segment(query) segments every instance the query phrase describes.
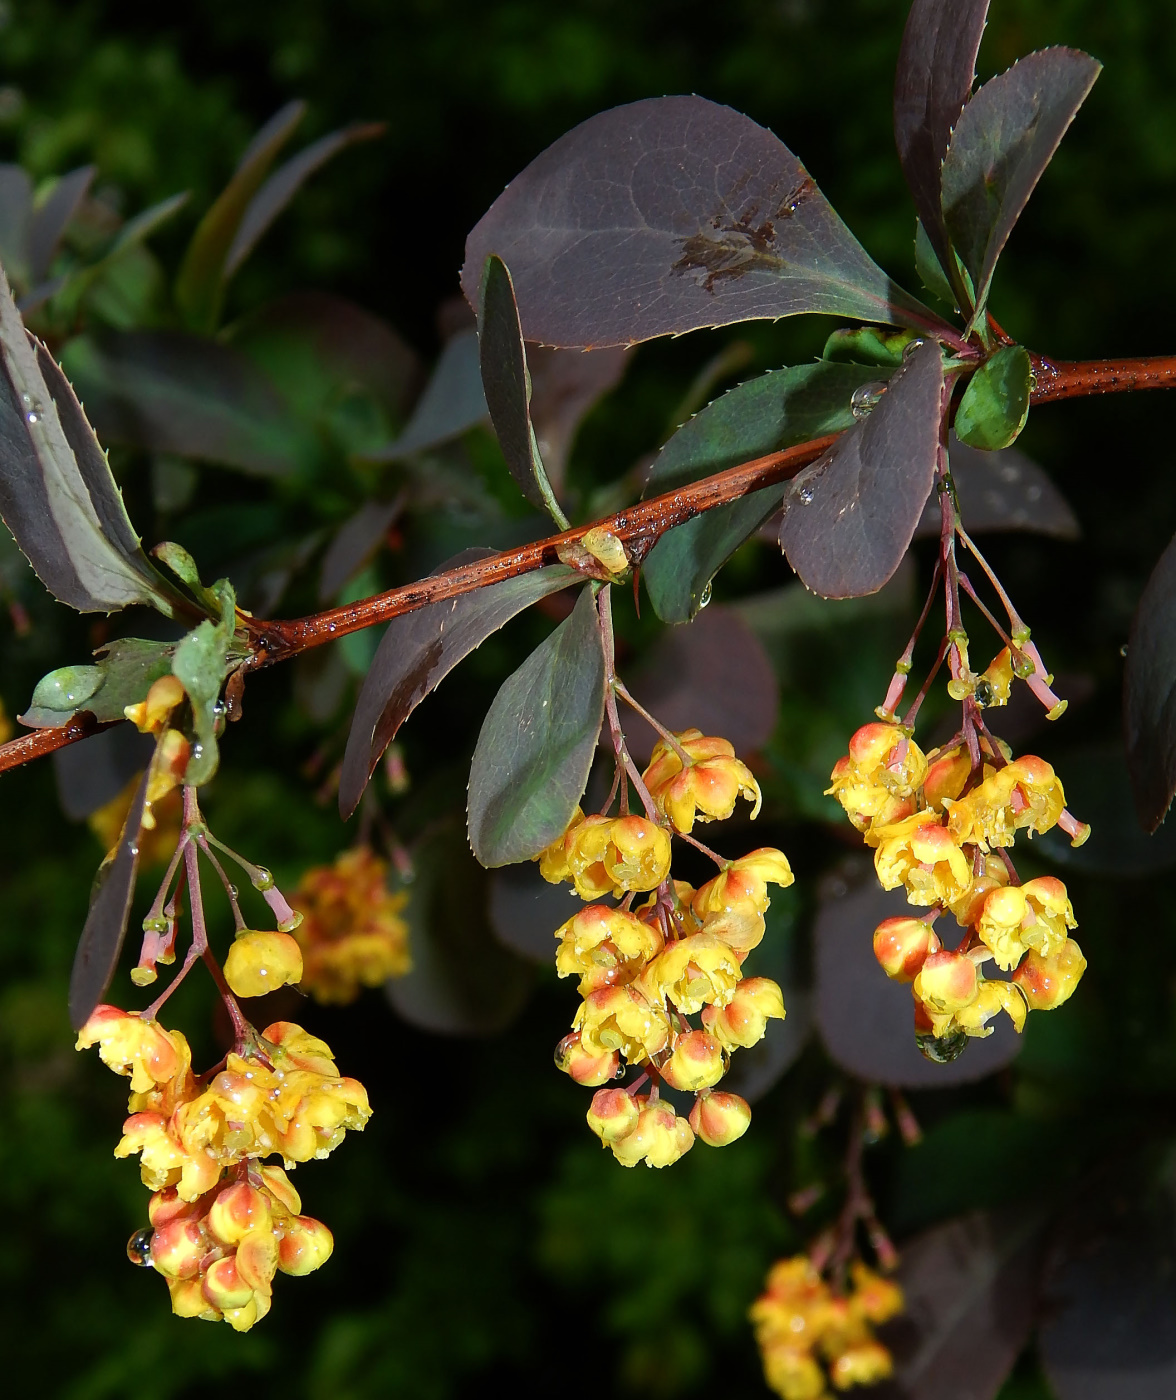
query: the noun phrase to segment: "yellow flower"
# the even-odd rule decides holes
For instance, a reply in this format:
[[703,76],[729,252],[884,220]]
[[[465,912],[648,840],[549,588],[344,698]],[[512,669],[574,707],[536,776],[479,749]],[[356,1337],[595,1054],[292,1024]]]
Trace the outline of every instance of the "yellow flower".
[[81,1050],[97,1044],[101,1060],[117,1073],[130,1078],[132,1092],[141,1093],[175,1078],[190,1062],[190,1052],[182,1033],[166,1031],[154,1021],[143,1021],[137,1014],[124,1012],[109,1004],[99,1004],[79,1032],[75,1048]]
[[662,1168],[676,1162],[693,1146],[694,1135],[686,1119],[679,1117],[671,1105],[659,1099],[645,1101],[633,1127],[624,1135],[611,1139],[608,1144],[617,1160],[623,1165],[632,1167],[642,1160],[650,1168]]
[[987,777],[962,799],[948,803],[948,828],[959,843],[976,842],[986,846],[1011,846],[1017,830],[1027,828],[1030,834],[1044,832],[1056,825],[1065,805],[1064,791],[1051,766],[1035,756],[1027,755],[1010,762]]
[[182,683],[173,675],[167,675],[158,679],[151,685],[145,698],[142,702],[124,707],[124,715],[143,733],[160,733],[165,727],[172,712],[187,696]]
[[917,905],[948,904],[963,897],[972,882],[972,866],[957,841],[931,811],[923,811],[877,831],[878,843],[875,853],[875,866],[882,888],[889,890],[905,884],[908,902]]
[[1072,940],[1068,939],[1057,952],[1048,957],[1031,951],[1014,974],[1012,980],[1022,991],[1031,1010],[1049,1010],[1061,1005],[1073,994],[1087,965],[1079,946]]
[[580,1034],[573,1032],[563,1038],[557,1046],[554,1057],[557,1068],[566,1073],[582,1086],[593,1087],[604,1084],[615,1077],[619,1071],[619,1057],[616,1051],[591,1054],[582,1047]]
[[692,900],[693,913],[705,929],[740,954],[746,954],[761,942],[765,930],[764,914],[770,903],[766,887],[770,881],[785,888],[793,883],[794,877],[786,857],[774,848],[760,848],[729,864],[722,872],[699,888]]
[[725,1049],[749,1048],[759,1042],[766,1032],[768,1019],[784,1019],[785,1011],[781,988],[773,980],[763,977],[754,977],[741,980],[726,1006],[707,1006],[702,1013],[703,1026]]
[[927,761],[921,750],[899,725],[877,722],[864,725],[851,737],[848,753],[835,765],[827,795],[835,795],[858,830],[866,830],[880,814],[886,813],[891,821],[899,819],[893,805],[909,802],[921,786],[927,769]]
[[669,1087],[683,1092],[696,1093],[702,1089],[711,1087],[723,1077],[726,1067],[722,1048],[715,1038],[703,1030],[692,1030],[675,1039],[672,1056],[660,1069],[661,1078]]
[[726,739],[704,736],[698,729],[690,729],[676,736],[691,764],[685,767],[678,752],[665,740],[658,741],[643,779],[654,801],[679,832],[690,833],[695,821],[722,820],[732,815],[738,797],[742,796],[753,803],[752,820],[758,815],[762,800],[758,784],[746,765],[736,758],[733,746]]
[[257,997],[286,984],[299,982],[303,975],[303,959],[297,940],[284,932],[242,930],[231,946],[224,965],[225,978],[233,992],[242,997]]
[[669,1038],[669,1021],[664,1007],[644,993],[638,984],[604,988],[589,995],[578,1009],[572,1028],[580,1033],[582,1047],[589,1055],[602,1055],[615,1050],[631,1063],[638,1063],[666,1048]]
[[1010,1016],[1016,1031],[1020,1033],[1023,1029],[1028,1009],[1025,998],[1018,987],[1010,982],[998,980],[982,980],[979,985],[977,997],[972,1003],[954,1013],[952,1024],[974,1037],[986,1037],[993,1032],[987,1023],[1002,1010]]
[[830,1361],[830,1378],[840,1391],[857,1385],[870,1386],[893,1375],[893,1360],[887,1348],[877,1341],[871,1340],[861,1342],[849,1347]]
[[1016,967],[1025,953],[1032,948],[1044,957],[1052,957],[1067,942],[1067,930],[1076,927],[1072,906],[1067,896],[1065,885],[1054,877],[1040,877],[1022,885],[995,889],[986,897],[980,911],[977,928],[981,939],[993,953],[998,966],[1007,971]]
[[670,836],[663,828],[644,818],[633,816],[615,818],[591,816],[571,829],[567,837],[567,865],[578,895],[584,899],[594,899],[604,894],[621,894],[629,890],[649,891],[658,887],[668,876],[671,857]]
[[549,883],[558,883],[572,878],[567,861],[567,842],[572,833],[585,819],[582,809],[577,805],[570,821],[563,834],[534,858],[538,862],[542,877]]
[[602,987],[632,980],[661,948],[662,938],[657,928],[622,910],[602,905],[590,905],[577,913],[557,930],[555,936],[561,940],[556,955],[556,968],[561,977],[575,975],[580,977],[580,992],[585,995]]
[[729,1002],[740,979],[739,962],[730,947],[708,932],[701,932],[669,944],[650,965],[644,974],[643,983],[654,995],[668,998],[683,1015],[692,1015],[706,1005],[724,1006]]

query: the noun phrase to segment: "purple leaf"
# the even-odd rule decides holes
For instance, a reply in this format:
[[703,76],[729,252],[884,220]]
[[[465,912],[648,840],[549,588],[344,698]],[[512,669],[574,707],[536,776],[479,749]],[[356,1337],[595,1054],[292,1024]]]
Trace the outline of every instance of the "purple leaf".
[[323,556],[320,575],[319,602],[327,605],[375,553],[391,525],[403,508],[403,497],[392,501],[368,500],[336,532]]
[[557,489],[563,481],[567,460],[580,424],[596,403],[619,382],[629,361],[628,351],[617,347],[591,352],[556,349],[534,345],[528,347],[527,356],[532,385],[531,418],[540,452],[549,478]]
[[935,1227],[903,1247],[898,1279],[906,1299],[906,1311],[890,1328],[896,1361],[895,1382],[882,1391],[916,1400],[994,1400],[1026,1342],[1034,1320],[1042,1257],[1042,1217],[1021,1209],[964,1216]]
[[478,340],[475,331],[463,331],[454,336],[445,346],[428,382],[401,436],[387,446],[364,455],[372,461],[397,461],[440,445],[486,421],[488,414],[480,372]]
[[[557,565],[435,603],[392,619],[375,654],[359,696],[346,747],[340,776],[339,805],[344,819],[352,814],[383,752],[410,713],[460,661],[514,616],[541,598],[576,582],[579,576],[570,569]],[[455,561],[449,560],[441,569],[452,567]]]
[[[649,652],[641,669],[634,674],[630,688],[636,698],[668,728],[677,731],[692,727],[729,739],[741,756],[763,746],[772,735],[779,706],[779,690],[773,669],[761,642],[737,613],[716,605],[699,614],[690,624],[665,630]],[[641,764],[647,763],[657,736],[643,718],[629,711],[623,718],[630,752]]]
[[525,339],[545,344],[584,348],[622,345],[710,326],[810,312],[922,327],[939,323],[872,261],[836,214],[799,161],[773,134],[738,112],[694,95],[647,99],[598,114],[560,138],[515,178],[468,237],[461,285],[474,305],[486,256],[495,252],[511,268]]
[[1139,821],[1146,831],[1154,832],[1164,818],[1176,789],[1176,538],[1160,558],[1146,586],[1132,623],[1124,677],[1124,717],[1128,764]]
[[58,797],[65,816],[71,821],[82,821],[121,793],[134,775],[143,771],[151,759],[153,743],[150,737],[139,733],[133,725],[119,724],[91,736],[83,741],[55,751],[51,757]]
[[29,280],[34,284],[42,281],[47,275],[62,234],[84,198],[96,172],[96,167],[91,165],[78,168],[61,177],[43,202],[33,211],[29,231]]
[[491,253],[483,271],[479,300],[479,364],[488,409],[508,469],[529,504],[549,513],[561,531],[568,529],[568,522],[556,500],[541,459],[530,416],[531,386],[510,272],[501,259]]
[[940,200],[941,170],[953,129],[973,88],[976,59],[990,0],[913,0],[899,53],[894,92],[894,128],[900,162],[920,220],[943,269],[952,268]]
[[488,916],[494,933],[499,942],[519,956],[542,965],[551,965],[557,948],[554,932],[583,907],[573,890],[564,884],[552,885],[544,879],[535,864],[528,862],[491,872],[489,880]]
[[830,598],[856,597],[876,591],[893,575],[909,546],[934,480],[946,393],[939,345],[929,339],[919,345],[895,374],[866,418],[847,431],[826,454],[794,479],[787,493],[779,540],[793,568],[811,591]]
[[[813,930],[817,1025],[827,1051],[838,1065],[860,1078],[897,1087],[920,1088],[949,1087],[979,1079],[1011,1062],[1022,1043],[1003,1014],[997,1019],[992,1036],[971,1040],[961,1057],[945,1065],[926,1060],[915,1046],[913,1000],[909,986],[891,982],[874,957],[872,942],[875,927],[885,919],[910,912],[901,891],[883,892],[869,869],[856,889],[842,873],[828,879]],[[945,915],[944,942],[951,943],[952,921]]]
[[[1079,538],[1082,529],[1069,503],[1042,468],[1015,447],[989,453],[961,444],[952,434],[949,449],[949,461],[959,503],[962,522],[969,535],[1001,531],[1023,531],[1070,540]],[[933,488],[915,533],[916,537],[937,537],[942,526],[938,494]]]
[[942,171],[942,205],[945,224],[954,247],[972,278],[978,315],[985,303],[995,265],[1015,224],[1074,117],[1102,69],[1097,60],[1075,49],[1056,47],[1028,55],[981,87],[967,104],[951,136]]
[[113,854],[103,861],[95,878],[87,918],[79,941],[71,974],[69,994],[69,1012],[73,1028],[80,1029],[104,995],[118,961],[126,929],[138,866],[140,829],[145,804],[149,772],[144,773],[128,813],[121,838]]
[[225,281],[232,277],[274,221],[287,206],[305,181],[349,145],[372,139],[383,134],[385,123],[356,123],[331,133],[312,143],[277,169],[258,190],[245,209],[224,260],[223,277]]

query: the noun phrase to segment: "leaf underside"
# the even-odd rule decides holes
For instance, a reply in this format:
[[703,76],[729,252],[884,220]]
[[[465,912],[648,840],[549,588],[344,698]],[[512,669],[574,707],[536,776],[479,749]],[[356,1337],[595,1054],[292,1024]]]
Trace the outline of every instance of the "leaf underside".
[[909,546],[934,480],[944,408],[945,384],[939,346],[930,339],[915,348],[866,419],[854,425],[818,462],[795,477],[787,492],[780,541],[793,568],[811,591],[830,598],[854,597],[876,591],[892,576]]
[[1127,652],[1124,680],[1124,708],[1127,757],[1139,820],[1144,829],[1153,833],[1165,816],[1176,790],[1176,537],[1159,560],[1145,588],[1133,621]]
[[[1071,540],[1078,538],[1082,530],[1072,507],[1043,469],[1016,447],[995,451],[982,451],[959,442],[953,435],[949,444],[949,462],[963,525],[969,534],[1000,531],[1024,531]],[[938,493],[933,488],[916,531],[916,537],[937,536],[942,526]]]
[[501,686],[480,731],[471,768],[468,805],[470,845],[483,866],[496,867],[535,857],[565,830],[586,785],[604,713],[604,665],[593,589],[584,587],[572,613]]
[[543,344],[583,348],[622,345],[710,326],[810,312],[826,312],[854,319],[926,326],[933,317],[880,270],[849,231],[794,155],[769,131],[732,109],[693,95],[642,100],[598,114],[560,138],[515,178],[469,235],[461,283],[471,305],[476,305],[484,259],[495,252],[511,269],[525,339]]

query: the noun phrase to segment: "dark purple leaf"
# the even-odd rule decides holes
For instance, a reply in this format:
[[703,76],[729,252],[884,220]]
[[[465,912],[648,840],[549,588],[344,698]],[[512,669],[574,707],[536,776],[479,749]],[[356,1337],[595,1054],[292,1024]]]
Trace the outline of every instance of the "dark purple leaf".
[[559,139],[515,178],[468,237],[461,285],[475,305],[485,258],[496,253],[511,268],[525,339],[545,344],[583,348],[622,345],[709,326],[809,312],[826,312],[852,318],[926,327],[936,319],[890,280],[855,240],[795,156],[773,134],[732,109],[692,95],[641,100],[594,116]]
[[130,807],[120,841],[114,851],[100,866],[92,889],[89,910],[78,945],[71,974],[69,994],[69,1012],[72,1026],[79,1030],[105,993],[119,958],[133,896],[138,864],[140,831],[149,775],[146,771]]
[[224,260],[223,277],[226,281],[232,277],[274,221],[287,206],[305,181],[349,145],[368,140],[384,133],[384,123],[356,123],[331,133],[312,143],[282,165],[268,178],[249,202],[237,228]]
[[558,489],[564,478],[567,460],[580,424],[596,403],[619,382],[629,361],[628,351],[618,347],[590,352],[557,349],[532,345],[526,350],[532,385],[531,418],[541,456],[550,480]]
[[[861,1079],[906,1088],[948,1087],[980,1079],[1009,1063],[1018,1053],[1022,1042],[1002,1013],[991,1036],[973,1039],[959,1058],[945,1065],[925,1060],[915,1044],[913,999],[909,986],[890,982],[874,956],[872,942],[875,927],[885,919],[910,912],[901,890],[888,892],[879,888],[871,870],[866,870],[854,888],[848,875],[837,874],[828,879],[813,931],[817,1024],[822,1040],[835,1063]],[[950,945],[951,917],[944,916],[944,941]]]
[[27,335],[5,280],[0,272],[0,487],[0,513],[43,583],[60,600],[81,611],[112,611],[138,601],[170,613],[174,597],[144,555],[105,457],[65,377],[46,349]]
[[134,775],[144,770],[151,759],[154,744],[149,736],[141,734],[131,725],[123,723],[102,731],[80,742],[58,750],[51,757],[58,796],[64,813],[70,821],[82,821],[120,794]]
[[0,164],[0,262],[11,281],[23,286],[28,280],[29,231],[32,211],[32,181],[27,172],[18,164]]
[[175,285],[176,302],[187,325],[193,329],[206,332],[214,329],[219,316],[226,278],[226,260],[245,214],[264,181],[277,154],[289,139],[305,112],[305,102],[295,101],[285,105],[258,131],[244,153],[233,176],[199,224],[187,248]]
[[593,588],[582,588],[574,610],[501,686],[481,727],[472,761],[468,793],[469,838],[475,856],[482,865],[492,868],[534,858],[564,831],[586,786],[604,714],[604,664]]
[[941,170],[953,129],[973,88],[976,60],[990,0],[913,0],[899,53],[894,92],[894,127],[900,162],[920,220],[935,253],[944,269],[952,267],[944,226],[940,195]]
[[340,590],[373,556],[404,504],[401,499],[389,501],[367,500],[338,530],[326,550],[322,561],[319,588],[319,601],[325,605],[337,595]]
[[376,461],[396,461],[440,445],[486,421],[488,414],[481,378],[477,334],[466,330],[454,336],[446,345],[402,435],[388,446],[365,455]]
[[91,165],[78,168],[61,177],[45,199],[33,212],[29,229],[28,246],[29,280],[35,284],[47,276],[62,234],[84,198],[96,172],[96,167]]
[[487,406],[508,470],[530,504],[549,513],[562,531],[568,528],[568,522],[556,500],[540,456],[530,417],[531,386],[510,272],[501,259],[492,254],[486,260],[479,297],[479,362]]
[[555,931],[584,906],[567,884],[553,885],[544,879],[535,864],[528,862],[491,872],[489,879],[488,913],[493,932],[500,943],[523,958],[547,966],[553,962],[556,949]]
[[1019,1209],[967,1215],[928,1230],[903,1248],[898,1280],[904,1291],[907,1310],[890,1328],[896,1363],[895,1381],[878,1392],[880,1400],[889,1394],[919,1400],[993,1400],[1010,1373],[1034,1323],[1043,1251],[1043,1221],[1040,1213]]
[[1058,47],[1030,54],[982,86],[966,106],[952,134],[942,170],[942,204],[945,224],[955,249],[973,279],[977,308],[984,307],[994,267],[1014,226],[1070,124],[1101,70],[1099,62],[1081,51]]
[[290,475],[306,465],[313,447],[268,379],[240,350],[210,338],[180,331],[129,331],[77,337],[65,346],[62,357],[104,440],[208,461],[264,476]]
[[1057,1400],[1169,1400],[1176,1392],[1176,1240],[1170,1204],[1153,1203],[1153,1210],[1120,1208],[1115,1218],[1108,1209],[1107,1185],[1100,1200],[1083,1202],[1085,1209],[1068,1222],[1046,1284],[1046,1319],[1040,1336],[1044,1369]]
[[1132,624],[1124,674],[1124,717],[1128,764],[1139,821],[1146,831],[1154,832],[1166,815],[1176,788],[1176,538],[1161,557],[1147,583]]
[[818,461],[791,481],[779,538],[793,568],[808,588],[824,597],[845,598],[875,592],[893,575],[909,546],[934,480],[945,401],[945,384],[939,346],[931,339],[919,345],[895,374],[866,419],[853,427]]
[[[645,486],[645,495],[669,490],[757,457],[854,425],[850,402],[854,390],[873,381],[883,382],[890,370],[823,362],[771,371],[735,387],[696,414],[672,436],[655,459]],[[778,507],[788,487],[782,484],[764,489],[704,513],[662,535],[644,562],[642,573],[654,610],[664,622],[684,623],[698,612],[712,578],[731,555]]]
[[578,577],[572,570],[557,565],[464,594],[394,618],[388,625],[362,687],[351,726],[340,775],[339,804],[344,819],[352,814],[383,752],[410,713],[461,660],[513,617],[536,601],[575,582]]
[[414,873],[406,915],[409,927],[412,970],[405,976],[388,981],[385,994],[395,1010],[410,1024],[435,1034],[490,1035],[502,1030],[521,1010],[531,986],[533,969],[494,939],[487,915],[486,873],[477,867],[458,831],[443,831],[414,854]]
[[[779,704],[778,685],[770,661],[760,641],[736,612],[714,605],[686,625],[665,630],[649,651],[640,669],[633,674],[630,688],[637,700],[674,732],[693,727],[728,739],[742,756],[765,745],[773,732]],[[636,760],[646,763],[657,737],[645,720],[630,711],[624,719],[627,742]]]
[[[969,535],[1000,531],[1024,531],[1070,540],[1078,538],[1082,530],[1072,508],[1044,470],[1015,447],[989,453],[966,446],[952,436],[949,448],[950,466],[958,497],[962,522]],[[935,537],[940,533],[941,515],[938,494],[933,488],[915,533],[916,537]]]

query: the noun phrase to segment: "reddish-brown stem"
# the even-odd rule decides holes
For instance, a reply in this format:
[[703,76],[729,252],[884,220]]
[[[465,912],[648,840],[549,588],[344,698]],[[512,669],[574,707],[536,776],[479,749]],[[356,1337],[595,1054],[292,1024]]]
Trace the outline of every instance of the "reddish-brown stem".
[[[635,787],[649,820],[660,825],[664,824],[662,816],[627,749],[617,709],[617,695],[619,687],[615,667],[615,645],[611,612],[611,588],[607,586],[602,589],[597,601],[601,641],[605,665],[605,691],[606,711],[616,758]],[[622,815],[626,814],[627,789],[622,785]]]
[[1044,356],[1030,354],[1035,382],[1032,394],[1033,404],[1104,394],[1176,387],[1176,356],[1158,356],[1129,359],[1076,362],[1054,361]]

